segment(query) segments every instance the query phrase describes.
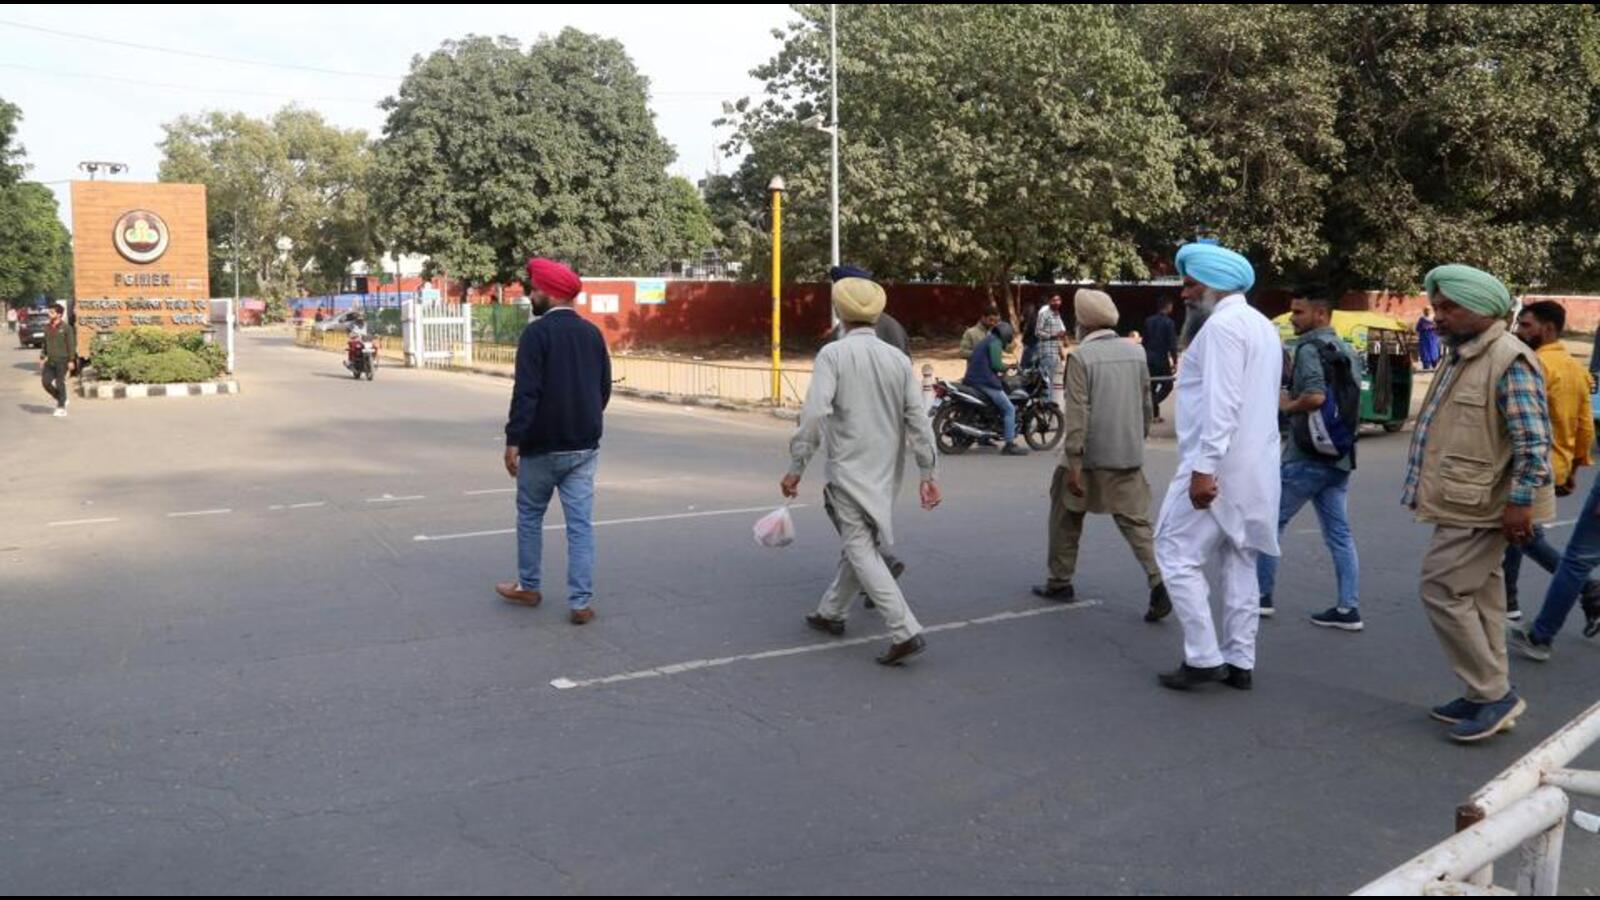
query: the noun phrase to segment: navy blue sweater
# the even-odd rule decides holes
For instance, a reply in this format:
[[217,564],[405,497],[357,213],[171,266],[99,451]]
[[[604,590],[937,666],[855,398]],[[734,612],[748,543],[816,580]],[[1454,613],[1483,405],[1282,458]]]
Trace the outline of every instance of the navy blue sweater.
[[516,361],[514,390],[506,432],[507,446],[518,446],[521,456],[597,449],[602,435],[604,410],[609,403],[611,388],[611,365],[607,348],[600,330],[569,308],[557,308],[526,327],[520,339]]

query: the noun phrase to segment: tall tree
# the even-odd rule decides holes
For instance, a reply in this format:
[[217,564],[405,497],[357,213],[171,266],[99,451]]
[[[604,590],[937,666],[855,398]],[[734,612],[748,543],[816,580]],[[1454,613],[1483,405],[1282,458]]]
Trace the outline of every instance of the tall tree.
[[49,188],[34,182],[19,182],[0,189],[0,221],[7,222],[5,239],[0,241],[0,301],[31,301],[40,296],[55,298],[70,297],[71,245],[70,236],[60,219],[57,201]]
[[648,84],[619,43],[569,28],[553,38],[542,38],[525,52],[514,39],[470,36],[415,61],[397,96],[383,101],[388,114],[376,172],[377,195],[394,243],[403,251],[427,254],[436,266],[475,284],[519,279],[529,255],[559,256],[587,272],[658,273],[669,252],[667,167],[674,152],[658,134],[648,103]]
[[1163,222],[1146,238],[1152,252],[1169,251],[1173,242],[1205,231],[1244,251],[1266,278],[1294,277],[1322,267],[1331,250],[1323,231],[1331,186],[1344,167],[1345,151],[1339,128],[1340,83],[1335,48],[1339,40],[1336,18],[1319,6],[1268,4],[1244,5],[1135,5],[1127,10],[1148,54],[1159,65],[1174,112],[1181,117],[1188,134],[1179,166],[1185,201],[1180,212]]
[[[367,187],[374,157],[364,132],[342,130],[325,122],[318,113],[289,107],[265,121],[237,113],[212,112],[167,123],[160,174],[162,181],[201,183],[207,185],[212,281],[215,286],[232,285],[230,271],[236,254],[240,262],[241,288],[246,291],[337,290],[352,262],[376,260],[380,254]],[[284,254],[277,245],[286,238],[291,249]]]
[[20,179],[26,168],[23,159],[25,149],[15,142],[18,123],[22,117],[20,108],[0,98],[0,188],[15,183]]
[[[842,219],[845,255],[891,277],[937,276],[989,284],[997,291],[1046,260],[1063,275],[1102,279],[1148,273],[1134,236],[1141,225],[1178,209],[1180,198],[1175,173],[1183,129],[1163,97],[1161,81],[1120,18],[1108,9],[1079,5],[845,5],[839,8],[842,162]],[[827,138],[806,122],[826,109],[828,62],[827,13],[823,5],[798,5],[799,20],[782,33],[784,46],[772,61],[754,72],[767,83],[768,100],[738,109],[732,150],[748,150],[736,183],[752,218],[766,203],[765,186],[773,174],[785,177],[790,194],[785,253],[799,271],[820,271],[826,260],[829,184]]]

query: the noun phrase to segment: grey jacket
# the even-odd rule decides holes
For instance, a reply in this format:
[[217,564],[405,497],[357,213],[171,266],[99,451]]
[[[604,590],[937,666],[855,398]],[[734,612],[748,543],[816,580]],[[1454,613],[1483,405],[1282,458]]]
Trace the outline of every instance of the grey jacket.
[[1154,412],[1146,354],[1139,346],[1107,329],[1088,335],[1068,359],[1064,382],[1065,424],[1063,467],[1078,465],[1085,470],[1120,470],[1141,469],[1144,464],[1144,444]]

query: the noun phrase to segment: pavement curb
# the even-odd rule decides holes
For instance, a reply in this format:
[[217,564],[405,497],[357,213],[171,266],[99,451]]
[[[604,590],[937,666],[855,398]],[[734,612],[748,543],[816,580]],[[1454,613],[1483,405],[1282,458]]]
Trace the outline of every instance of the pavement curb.
[[122,385],[84,385],[79,394],[86,399],[109,400],[235,395],[241,393],[238,381],[216,382],[157,385],[144,384]]

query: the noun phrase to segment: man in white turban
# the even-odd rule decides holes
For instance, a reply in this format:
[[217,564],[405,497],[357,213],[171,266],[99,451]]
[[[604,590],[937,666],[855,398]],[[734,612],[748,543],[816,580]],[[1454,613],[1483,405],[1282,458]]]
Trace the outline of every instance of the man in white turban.
[[1144,447],[1154,410],[1145,352],[1137,345],[1117,335],[1118,310],[1110,297],[1101,291],[1079,290],[1074,301],[1080,346],[1066,360],[1064,454],[1052,480],[1049,525],[1049,580],[1032,591],[1042,598],[1071,603],[1076,597],[1072,583],[1086,514],[1110,514],[1145,572],[1151,598],[1145,621],[1160,621],[1172,608],[1156,558],[1149,514],[1152,493],[1144,473]]
[[827,481],[823,494],[826,509],[843,539],[844,549],[835,577],[814,614],[805,619],[811,628],[835,636],[843,636],[852,599],[864,591],[891,630],[892,646],[876,660],[883,665],[897,666],[926,649],[921,627],[906,602],[880,548],[893,545],[892,505],[898,488],[908,438],[921,473],[920,496],[924,509],[932,510],[942,499],[935,477],[936,454],[930,420],[922,406],[921,387],[906,356],[877,337],[873,328],[885,305],[884,289],[865,278],[846,278],[834,283],[832,294],[838,316],[847,329],[845,337],[824,347],[817,357],[797,432],[791,443],[792,466],[780,484],[784,497],[797,497],[800,480],[811,458],[822,448],[827,460]]

